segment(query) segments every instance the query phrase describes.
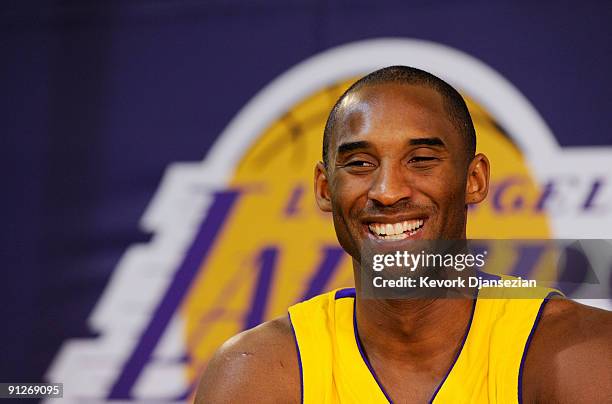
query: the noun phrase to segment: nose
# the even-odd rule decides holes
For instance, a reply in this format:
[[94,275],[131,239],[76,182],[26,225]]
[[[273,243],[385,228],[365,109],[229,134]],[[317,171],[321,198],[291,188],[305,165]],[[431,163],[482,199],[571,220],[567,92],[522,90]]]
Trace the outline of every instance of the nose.
[[368,198],[385,206],[391,206],[403,199],[408,199],[412,197],[413,193],[412,187],[406,174],[400,165],[392,164],[381,164],[378,169],[375,177],[368,193]]

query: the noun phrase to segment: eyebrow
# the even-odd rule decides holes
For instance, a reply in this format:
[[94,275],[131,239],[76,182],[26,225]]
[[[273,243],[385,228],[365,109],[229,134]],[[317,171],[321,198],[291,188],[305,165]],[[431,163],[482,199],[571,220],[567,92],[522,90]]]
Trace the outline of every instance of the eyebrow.
[[[352,151],[364,149],[368,148],[371,146],[370,142],[364,141],[357,141],[353,142],[348,142],[340,144],[337,149],[337,155],[345,154]],[[409,145],[414,146],[419,146],[423,145],[428,146],[432,146],[447,147],[444,143],[440,138],[436,137],[429,138],[418,138],[409,140]]]
[[420,138],[412,139],[409,141],[409,145],[414,146],[424,145],[427,146],[437,146],[446,147],[444,143],[440,138],[436,137],[431,137],[433,138]]
[[339,145],[337,149],[337,155],[342,154],[356,150],[369,148],[370,144],[370,143],[366,141],[356,141],[354,142],[347,142]]

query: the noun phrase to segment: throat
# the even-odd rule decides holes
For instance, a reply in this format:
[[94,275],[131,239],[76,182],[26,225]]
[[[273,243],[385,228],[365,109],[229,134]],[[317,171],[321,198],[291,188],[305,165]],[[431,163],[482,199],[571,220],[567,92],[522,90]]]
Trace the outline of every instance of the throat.
[[386,301],[370,300],[363,302],[358,299],[355,306],[354,319],[355,334],[363,359],[383,393],[391,402],[431,402],[449,374],[460,354],[467,337],[474,311],[476,301],[471,299],[441,299],[430,301]]
[[362,301],[359,297],[356,302],[355,321],[356,332],[366,353],[380,359],[392,361],[397,365],[404,361],[407,366],[416,366],[430,369],[443,368],[448,358],[453,356],[462,345],[470,325],[475,305],[475,299],[441,299],[373,300]]

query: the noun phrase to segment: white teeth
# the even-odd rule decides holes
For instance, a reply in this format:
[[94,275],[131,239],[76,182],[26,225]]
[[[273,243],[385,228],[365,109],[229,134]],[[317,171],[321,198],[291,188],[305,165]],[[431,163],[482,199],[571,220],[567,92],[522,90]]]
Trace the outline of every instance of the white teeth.
[[394,226],[391,224],[387,224],[385,230],[387,231],[385,231],[387,235],[393,235],[394,233]]
[[411,221],[405,221],[392,224],[390,223],[385,224],[381,223],[373,223],[369,224],[369,229],[380,238],[385,239],[403,239],[415,234],[418,229],[423,225],[424,221],[422,220],[413,220]]

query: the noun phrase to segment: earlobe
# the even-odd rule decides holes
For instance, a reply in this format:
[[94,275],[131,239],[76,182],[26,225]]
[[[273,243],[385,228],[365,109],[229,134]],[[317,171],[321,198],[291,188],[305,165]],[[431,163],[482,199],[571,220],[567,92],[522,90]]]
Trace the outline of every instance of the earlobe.
[[314,187],[316,202],[320,209],[324,212],[331,212],[331,199],[329,191],[329,183],[327,175],[327,171],[323,163],[319,162],[315,167],[314,178]]
[[466,186],[466,204],[476,204],[482,202],[486,197],[488,193],[490,170],[490,165],[488,159],[485,155],[480,153],[475,156],[469,165]]

